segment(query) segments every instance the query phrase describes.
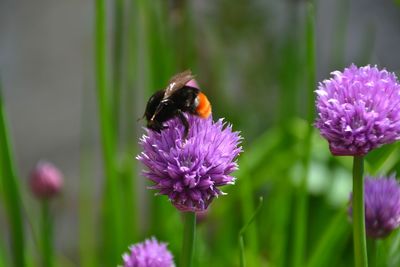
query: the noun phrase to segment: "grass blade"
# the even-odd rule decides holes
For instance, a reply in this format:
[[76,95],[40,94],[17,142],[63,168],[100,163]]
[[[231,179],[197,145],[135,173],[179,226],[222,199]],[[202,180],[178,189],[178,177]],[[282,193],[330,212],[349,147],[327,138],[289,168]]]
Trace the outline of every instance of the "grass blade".
[[95,158],[93,150],[95,145],[92,138],[95,134],[94,119],[93,119],[95,108],[95,93],[89,88],[91,87],[85,85],[82,94],[82,105],[80,135],[80,167],[79,190],[79,254],[81,266],[90,267],[94,267],[98,266],[97,261],[98,256],[96,254],[96,230],[100,230],[92,226],[96,224],[95,211],[98,208],[94,205],[96,202],[95,193],[93,189],[93,183],[90,178],[94,176],[93,169],[97,169],[94,163]]
[[312,138],[312,134],[313,130],[311,125],[314,118],[314,94],[316,77],[315,70],[315,21],[314,6],[311,0],[307,3],[306,26],[306,34],[305,38],[306,44],[306,63],[305,61],[306,69],[306,86],[307,104],[308,108],[307,113],[307,120],[309,124],[304,143],[304,152],[302,160],[303,173],[301,182],[297,194],[296,199],[297,206],[295,215],[296,225],[295,223],[294,242],[294,252],[292,264],[294,267],[303,266],[306,248],[307,224],[308,202],[308,196],[307,183],[310,165]]
[[349,223],[347,223],[347,215],[345,211],[341,210],[333,219],[331,223],[327,227],[325,233],[321,237],[317,244],[315,245],[315,249],[311,255],[309,260],[306,266],[310,267],[329,266],[333,259],[338,256],[337,252],[344,244],[350,236],[350,232],[351,228]]
[[6,262],[6,255],[4,246],[1,242],[0,244],[0,267],[4,267],[8,266]]
[[113,79],[112,102],[112,115],[114,124],[113,127],[115,136],[119,136],[120,122],[120,115],[122,86],[123,72],[124,40],[123,36],[125,28],[124,11],[125,0],[114,0],[114,17],[113,56]]
[[2,181],[3,187],[8,189],[3,191],[4,197],[9,219],[9,224],[11,229],[13,261],[15,267],[25,267],[25,239],[23,225],[22,198],[21,200],[18,178],[16,171],[15,164],[12,152],[11,144],[8,131],[8,127],[6,119],[6,111],[4,105],[2,94],[1,81],[0,82],[0,146],[1,148],[0,152],[1,168],[0,173]]
[[100,130],[104,169],[105,181],[104,216],[105,231],[104,246],[107,257],[106,266],[113,266],[117,264],[119,260],[121,251],[124,249],[122,241],[122,230],[119,226],[122,221],[119,203],[118,192],[118,184],[115,159],[115,143],[113,139],[113,134],[111,114],[110,92],[108,87],[107,68],[107,41],[106,20],[107,16],[106,11],[106,0],[96,0],[95,5],[95,73],[100,126]]
[[392,155],[398,151],[399,143],[394,143],[396,144],[392,144],[386,145],[377,149],[372,150],[370,153],[369,152],[365,158],[365,159],[368,165],[368,173],[371,174],[375,174],[379,172],[382,172],[383,167],[386,162]]
[[240,266],[242,267],[246,267],[245,258],[244,238],[244,234],[248,228],[254,220],[259,212],[260,212],[263,202],[263,197],[260,197],[259,200],[259,204],[250,218],[240,230],[239,233],[238,238],[239,236],[240,262]]

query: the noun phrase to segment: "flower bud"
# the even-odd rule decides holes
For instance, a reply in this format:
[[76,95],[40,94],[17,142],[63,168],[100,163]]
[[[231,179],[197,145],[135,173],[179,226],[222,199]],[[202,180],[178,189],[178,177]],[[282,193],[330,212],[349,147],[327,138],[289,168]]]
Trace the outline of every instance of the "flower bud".
[[44,161],[40,161],[32,171],[30,176],[30,180],[29,182],[31,191],[37,198],[42,199],[49,199],[57,195],[60,191],[63,185],[63,177],[60,171],[51,163]]

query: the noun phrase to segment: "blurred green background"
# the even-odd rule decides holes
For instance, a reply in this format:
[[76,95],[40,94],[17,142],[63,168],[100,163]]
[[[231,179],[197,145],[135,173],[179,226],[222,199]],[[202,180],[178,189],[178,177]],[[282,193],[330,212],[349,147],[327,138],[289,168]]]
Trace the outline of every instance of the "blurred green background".
[[[207,217],[200,225],[195,258],[197,266],[239,266],[238,232],[254,212],[260,195],[265,198],[260,212],[245,234],[246,258],[250,266],[352,266],[352,247],[351,230],[345,212],[348,195],[351,189],[350,158],[332,157],[324,140],[312,129],[314,97],[313,93],[318,81],[329,77],[330,72],[351,64],[375,64],[396,72],[400,69],[400,27],[400,8],[396,1],[316,1],[313,14],[308,1],[292,0],[273,1],[141,0],[122,0],[106,1],[106,15],[102,17],[106,25],[104,39],[95,39],[95,28],[100,26],[94,1],[22,1],[0,0],[0,71],[19,173],[26,217],[28,257],[33,267],[40,257],[35,241],[38,207],[27,189],[26,182],[30,170],[39,159],[46,159],[55,163],[65,173],[65,186],[62,196],[53,203],[56,227],[57,266],[112,266],[129,245],[152,235],[168,243],[175,257],[180,257],[181,225],[179,215],[164,197],[153,197],[153,193],[144,189],[149,184],[138,174],[141,168],[135,160],[137,139],[143,134],[144,121],[139,121],[148,98],[155,91],[165,87],[171,75],[190,68],[212,103],[214,118],[225,117],[244,138],[237,184],[224,189],[229,194],[213,202]],[[118,224],[123,231],[122,240],[112,256],[107,232],[106,191],[107,183],[104,177],[96,95],[99,80],[105,83],[110,113],[109,126],[113,143],[114,174],[120,203]],[[367,160],[367,174],[385,173],[400,169],[398,145],[391,145],[373,152]],[[379,244],[383,266],[399,266],[400,234],[394,233],[388,241]],[[8,223],[4,206],[0,206],[0,266],[10,261]],[[105,45],[106,76],[99,78],[96,46]]]

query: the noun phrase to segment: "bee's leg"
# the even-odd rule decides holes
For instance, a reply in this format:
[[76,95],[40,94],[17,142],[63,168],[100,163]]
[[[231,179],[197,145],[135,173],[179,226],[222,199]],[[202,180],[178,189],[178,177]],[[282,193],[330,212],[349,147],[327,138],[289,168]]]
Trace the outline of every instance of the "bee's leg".
[[189,131],[189,124],[185,116],[184,117],[184,113],[180,110],[178,110],[178,116],[185,128],[184,133],[184,139],[186,139],[188,135]]

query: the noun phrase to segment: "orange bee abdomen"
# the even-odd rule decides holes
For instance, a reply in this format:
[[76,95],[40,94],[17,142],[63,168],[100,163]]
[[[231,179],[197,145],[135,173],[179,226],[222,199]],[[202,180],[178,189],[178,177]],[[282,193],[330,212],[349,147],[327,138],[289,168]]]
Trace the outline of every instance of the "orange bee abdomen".
[[203,118],[207,118],[210,116],[211,112],[211,105],[206,95],[201,92],[200,92],[197,97],[198,97],[198,104],[196,108],[196,111],[197,115]]

